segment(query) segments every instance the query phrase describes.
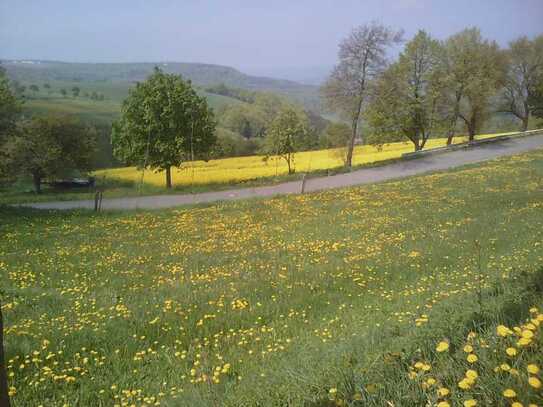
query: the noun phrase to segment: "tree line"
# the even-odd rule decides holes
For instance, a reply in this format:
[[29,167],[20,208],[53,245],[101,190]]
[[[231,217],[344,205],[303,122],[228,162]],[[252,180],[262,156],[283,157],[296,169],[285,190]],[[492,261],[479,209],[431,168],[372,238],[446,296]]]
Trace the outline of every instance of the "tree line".
[[[29,90],[32,97],[37,97],[39,93],[43,90],[49,95],[53,94],[55,91],[53,87],[48,83],[44,83],[41,87],[36,84],[31,84],[27,86],[22,84],[17,79],[10,82],[11,88],[17,97],[22,98],[29,96],[27,90]],[[64,97],[70,96],[74,98],[80,97],[88,98],[92,100],[100,101],[105,100],[105,95],[102,93],[94,91],[84,91],[78,86],[73,86],[69,89],[63,88],[58,88],[58,93]]]
[[[421,29],[404,47],[397,60],[391,63],[387,57],[393,47],[403,43],[403,32],[377,23],[371,23],[356,28],[339,45],[339,61],[321,90],[324,101],[329,110],[339,114],[350,123],[351,135],[347,143],[346,165],[351,166],[355,142],[359,139],[378,144],[399,139],[406,139],[412,142],[416,151],[422,149],[429,138],[444,134],[448,136],[447,144],[451,144],[459,129],[465,130],[471,141],[491,114],[504,113],[512,115],[518,119],[521,131],[527,130],[530,116],[543,117],[543,35],[530,39],[522,37],[512,42],[507,49],[500,49],[496,42],[483,38],[478,28],[465,29],[441,42]],[[369,131],[364,136],[359,128],[362,122],[368,123]]]

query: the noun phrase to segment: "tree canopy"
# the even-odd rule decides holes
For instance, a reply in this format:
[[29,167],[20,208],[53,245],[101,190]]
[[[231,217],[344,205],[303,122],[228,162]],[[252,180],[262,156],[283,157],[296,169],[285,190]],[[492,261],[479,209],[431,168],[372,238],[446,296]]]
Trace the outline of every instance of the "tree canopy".
[[286,108],[279,113],[272,122],[266,133],[264,151],[268,156],[273,155],[283,158],[287,163],[289,175],[295,172],[294,159],[294,154],[302,149],[308,143],[307,139],[309,136],[307,118],[291,108]]
[[484,39],[478,28],[468,28],[448,38],[444,44],[445,50],[444,55],[443,72],[444,82],[447,86],[446,93],[448,97],[449,114],[452,125],[456,128],[456,121],[461,120],[466,127],[470,140],[480,131],[489,113],[489,104],[491,98],[503,84],[506,66],[505,59],[496,42]]
[[360,124],[365,105],[368,99],[368,88],[371,81],[379,76],[386,67],[388,63],[386,54],[389,46],[401,42],[402,31],[396,31],[377,23],[371,23],[356,28],[340,44],[339,61],[321,90],[326,105],[329,110],[338,113],[351,123],[351,137],[347,147],[346,166],[350,167],[352,163],[352,157],[356,138],[359,137]]
[[543,82],[543,35],[541,35],[531,40],[526,37],[522,37],[510,43],[510,48],[506,51],[507,63],[507,71],[503,93],[503,104],[502,111],[513,114],[517,119],[521,121],[521,130],[525,131],[528,127],[528,123],[530,115],[536,115],[538,111],[543,110],[543,104],[538,97],[539,92],[539,88]]
[[12,92],[8,78],[6,77],[4,69],[0,66],[0,144],[8,138],[15,128],[15,124],[21,109],[21,104],[14,93]]
[[154,73],[130,91],[122,106],[121,117],[113,126],[112,141],[116,157],[127,163],[166,172],[166,186],[171,189],[171,166],[180,166],[182,162],[199,158],[206,158],[216,140],[214,115],[205,98],[199,96],[189,82],[174,74],[166,74],[156,67]]
[[44,178],[53,179],[59,177],[71,175],[70,172],[75,170],[83,172],[91,169],[92,158],[96,143],[96,134],[94,129],[84,125],[74,119],[63,117],[49,116],[51,117],[37,117],[22,123],[19,127],[17,134],[7,146],[8,166],[13,173],[31,175],[32,177],[36,193],[41,193],[41,184]]
[[367,115],[368,121],[375,133],[379,134],[378,140],[384,138],[390,141],[400,136],[407,138],[412,142],[416,151],[422,149],[431,135],[441,128],[441,118],[439,114],[440,107],[443,103],[442,90],[443,83],[441,79],[439,69],[441,49],[439,42],[431,38],[425,31],[419,31],[417,35],[406,45],[398,60],[388,68],[374,85],[374,91]]

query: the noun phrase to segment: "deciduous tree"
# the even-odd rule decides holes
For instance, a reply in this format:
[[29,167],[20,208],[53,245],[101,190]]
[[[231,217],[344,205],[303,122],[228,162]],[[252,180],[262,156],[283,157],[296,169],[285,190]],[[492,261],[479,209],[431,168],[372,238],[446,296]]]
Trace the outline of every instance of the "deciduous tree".
[[15,128],[15,124],[18,116],[21,110],[21,106],[20,102],[12,91],[4,70],[0,66],[0,145],[12,134]]
[[78,86],[74,86],[73,88],[72,86],[71,92],[72,90],[72,94],[74,98],[79,96],[80,92],[80,88]]
[[503,94],[503,105],[501,110],[512,114],[521,121],[521,131],[527,131],[529,119],[537,110],[543,109],[543,107],[538,100],[538,88],[543,80],[543,35],[540,35],[531,41],[526,37],[522,37],[510,43],[510,48],[506,51],[507,61],[507,74]]
[[284,159],[287,163],[289,175],[295,172],[294,157],[295,153],[301,149],[307,142],[307,138],[309,134],[308,129],[307,118],[303,116],[291,108],[286,108],[277,115],[272,122],[266,133],[264,151],[267,156],[275,155]]
[[16,122],[21,110],[21,104],[15,95],[12,91],[8,80],[3,69],[0,66],[0,177],[7,169],[6,165],[7,161],[5,144],[15,135]]
[[478,28],[468,28],[446,39],[442,73],[443,79],[447,86],[446,93],[449,108],[447,115],[449,119],[449,128],[448,145],[452,142],[458,119],[462,122],[467,130],[470,140],[474,139],[475,134],[480,130],[489,113],[489,105],[490,99],[503,84],[505,71],[505,67],[503,55],[496,42],[483,39]]
[[377,23],[372,23],[355,28],[348,37],[341,42],[339,52],[339,62],[322,88],[322,95],[329,110],[339,113],[351,123],[351,136],[347,148],[346,166],[351,167],[354,147],[356,139],[359,135],[360,124],[368,97],[368,88],[371,80],[377,77],[388,65],[387,51],[390,46],[401,42],[402,32],[396,31]]
[[214,113],[208,106],[205,98],[199,96],[189,82],[176,75],[163,73],[160,69],[156,68],[154,73],[143,82],[136,85],[122,105],[120,120],[113,125],[112,140],[116,157],[125,162],[143,167],[148,167],[154,170],[163,170],[166,174],[166,187],[171,189],[171,166],[180,166],[183,161],[204,158],[216,141]]
[[96,138],[94,129],[84,125],[73,119],[61,117],[39,117],[23,123],[13,140],[7,145],[8,167],[13,173],[26,174],[32,176],[36,193],[40,193],[43,179],[48,178],[54,178],[70,174],[73,170],[84,171],[90,170],[92,155],[95,149]]
[[417,35],[408,43],[396,62],[388,68],[374,85],[374,90],[367,114],[368,122],[376,135],[375,139],[380,142],[387,142],[398,138],[398,136],[407,138],[413,143],[415,151],[421,150],[430,136],[443,127],[440,115],[440,106],[443,102],[442,95],[442,83],[439,72],[441,48],[439,42],[431,38],[425,31],[419,31]]

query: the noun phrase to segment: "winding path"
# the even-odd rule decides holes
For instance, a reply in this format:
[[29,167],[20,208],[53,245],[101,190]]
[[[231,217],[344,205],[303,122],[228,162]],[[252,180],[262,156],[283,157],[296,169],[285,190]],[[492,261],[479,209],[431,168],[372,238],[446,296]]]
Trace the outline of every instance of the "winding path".
[[[347,173],[324,177],[308,178],[304,190],[308,192],[366,184],[401,178],[434,171],[444,170],[464,165],[488,160],[503,156],[512,155],[536,149],[543,148],[543,134],[507,139],[492,143],[436,154],[430,154],[419,158],[371,168],[362,169]],[[301,187],[301,181],[294,181],[274,185],[194,194],[162,195],[104,199],[102,203],[102,209],[112,210],[131,209],[160,209],[192,204],[234,200],[300,193]],[[60,201],[22,204],[20,206],[42,209],[94,209],[94,200],[81,200],[79,201]]]

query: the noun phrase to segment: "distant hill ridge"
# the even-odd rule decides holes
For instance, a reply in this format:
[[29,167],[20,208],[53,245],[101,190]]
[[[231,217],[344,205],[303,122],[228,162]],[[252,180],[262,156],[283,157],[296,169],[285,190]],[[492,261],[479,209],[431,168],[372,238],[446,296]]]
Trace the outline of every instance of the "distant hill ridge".
[[318,110],[318,86],[307,85],[288,80],[248,75],[232,67],[211,64],[199,63],[164,62],[120,63],[77,63],[54,61],[28,60],[1,60],[1,64],[12,79],[27,82],[43,83],[47,81],[84,82],[135,82],[144,80],[153,70],[156,65],[166,72],[179,74],[200,86],[207,86],[222,83],[228,86],[252,90],[277,92],[296,100],[312,110]]

